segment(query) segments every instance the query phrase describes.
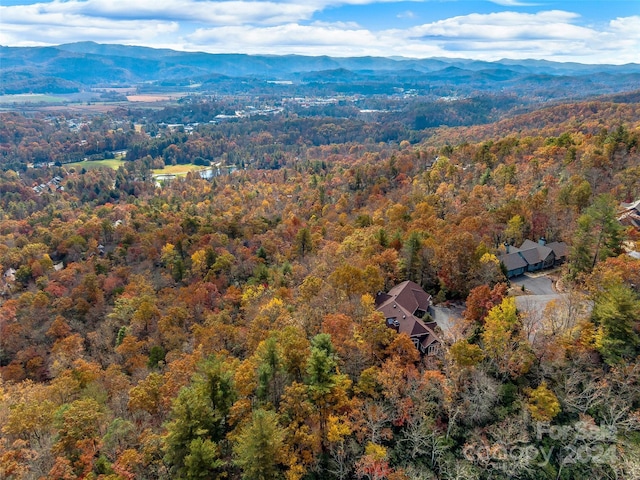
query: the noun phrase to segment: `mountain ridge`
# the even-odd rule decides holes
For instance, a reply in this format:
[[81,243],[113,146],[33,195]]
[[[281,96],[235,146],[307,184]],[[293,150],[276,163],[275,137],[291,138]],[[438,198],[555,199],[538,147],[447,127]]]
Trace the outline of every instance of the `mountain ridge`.
[[523,89],[551,83],[548,95],[553,96],[560,77],[572,77],[572,89],[565,88],[560,96],[574,95],[584,89],[585,95],[596,95],[628,90],[629,83],[640,83],[640,64],[604,65],[569,63],[556,63],[544,60],[502,60],[494,62],[466,59],[425,58],[347,57],[288,55],[259,55],[223,53],[187,52],[167,49],[88,42],[79,42],[55,46],[39,47],[12,47],[0,46],[0,93],[55,93],[55,87],[47,92],[47,87],[64,84],[65,90],[74,89],[80,91],[97,86],[134,86],[142,84],[169,82],[188,84],[198,80],[223,76],[257,81],[272,80],[290,80],[303,85],[306,79],[325,84],[351,82],[384,84],[402,87],[405,83],[413,88],[416,81],[428,91],[434,87],[460,89],[449,93],[466,95],[477,89],[484,91],[498,91],[502,88],[514,89],[513,84],[520,82]]

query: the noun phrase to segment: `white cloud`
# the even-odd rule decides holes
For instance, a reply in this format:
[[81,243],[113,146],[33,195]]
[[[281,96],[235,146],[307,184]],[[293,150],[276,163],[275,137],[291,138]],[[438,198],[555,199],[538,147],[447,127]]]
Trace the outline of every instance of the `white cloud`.
[[364,55],[444,56],[490,59],[509,58],[535,58],[554,57],[563,53],[581,55],[592,52],[587,48],[588,42],[597,38],[598,32],[569,24],[577,16],[567,12],[550,11],[535,15],[508,12],[500,14],[474,15],[453,18],[407,29],[396,29],[374,32],[352,24],[323,24],[302,25],[294,23],[270,27],[243,26],[202,28],[185,37],[185,41],[195,49],[230,52],[239,51],[254,53],[283,51],[289,53],[318,55],[325,54],[342,56]]
[[[26,22],[40,24],[49,23],[51,18],[61,15],[77,15],[89,18],[102,18],[114,20],[153,20],[197,22],[220,26],[252,24],[272,25],[304,20],[309,20],[313,14],[326,8],[347,5],[366,5],[374,3],[392,3],[406,0],[246,0],[68,0],[54,0],[48,2],[0,7],[2,23],[15,23]],[[408,0],[419,2],[424,0]]]
[[[630,17],[618,18],[611,20],[609,24],[611,31],[617,34],[621,35],[625,35],[629,38],[640,38],[640,15]],[[640,52],[636,52],[639,56],[640,56]]]
[[590,29],[569,23],[576,19],[577,15],[570,12],[558,11],[547,11],[533,14],[510,12],[503,12],[487,14],[472,14],[465,16],[460,16],[418,26],[410,29],[410,36],[414,38],[427,38],[470,39],[490,41],[505,40],[517,41],[522,40],[545,39],[586,39],[593,38],[596,32]]
[[489,0],[493,3],[504,6],[515,7],[519,6],[523,7],[530,6],[535,6],[539,4],[533,3],[523,2],[519,0]]
[[208,48],[217,51],[232,52],[241,50],[250,53],[275,53],[281,51],[288,53],[308,54],[351,55],[365,54],[372,46],[379,43],[374,33],[364,29],[338,27],[326,24],[320,24],[305,26],[297,24],[288,24],[271,27],[241,27],[235,26],[196,30],[193,34],[187,36],[185,40],[198,49]]
[[409,10],[402,12],[397,15],[397,18],[406,19],[412,19],[416,17],[416,15],[413,11]]
[[563,61],[581,61],[587,63],[623,63],[640,61],[640,16],[620,17],[597,25],[583,26],[578,14],[557,10],[528,13],[509,11],[453,17],[405,29],[371,30],[352,22],[313,22],[313,13],[329,5],[360,5],[372,3],[377,0],[277,0],[259,1],[237,0],[220,1],[206,0],[55,0],[50,3],[4,7],[0,6],[0,44],[17,46],[57,44],[86,40],[160,47],[194,51],[220,52],[351,56],[364,55],[420,57],[439,56],[493,60],[504,58],[544,58]]
[[269,54],[281,53],[311,55],[356,56],[372,55],[377,56],[390,56],[399,55],[413,57],[425,57],[442,55],[446,53],[440,48],[424,43],[407,44],[406,39],[393,32],[374,32],[352,24],[346,27],[341,24],[315,23],[311,25],[290,24],[271,27],[247,27],[241,26],[200,29],[184,38],[190,50],[205,50],[213,52],[228,53],[240,51],[253,54],[265,53]]
[[581,19],[576,13],[555,10],[535,13],[502,12],[487,14],[473,14],[450,18],[414,27],[405,32],[408,42],[425,42],[437,46],[451,55],[490,60],[505,58],[543,58],[560,61],[581,61],[585,63],[619,63],[639,61],[640,43],[640,17],[628,17],[615,19],[605,28],[586,27],[575,24]]
[[[0,12],[2,20],[2,26],[0,30],[0,44],[7,45],[28,46],[57,44],[90,39],[95,41],[131,43],[172,35],[179,30],[179,24],[174,21],[124,20],[115,21],[107,18],[91,17],[76,14],[56,13],[50,13],[45,16],[35,15],[25,15],[14,18],[14,12],[4,7]],[[37,10],[34,6],[30,6],[22,12]]]
[[99,18],[115,21],[130,20],[150,20],[199,22],[214,25],[238,25],[250,23],[261,24],[273,24],[309,19],[317,9],[312,5],[304,3],[285,3],[273,1],[246,1],[240,0],[218,1],[178,0],[174,1],[160,0],[88,0],[84,1],[72,0],[63,2],[56,0],[49,3],[4,7],[0,10],[3,23],[17,23],[26,22],[38,24],[50,23],[61,17],[72,16],[80,16],[88,19]]
[[618,18],[611,21],[608,26],[598,28],[575,25],[580,18],[576,13],[561,11],[544,11],[533,14],[505,12],[489,14],[475,14],[447,19],[415,27],[406,32],[412,41],[432,42],[448,52],[462,53],[465,57],[492,60],[503,58],[543,58],[560,61],[577,61],[587,63],[613,63],[640,62],[640,16]]

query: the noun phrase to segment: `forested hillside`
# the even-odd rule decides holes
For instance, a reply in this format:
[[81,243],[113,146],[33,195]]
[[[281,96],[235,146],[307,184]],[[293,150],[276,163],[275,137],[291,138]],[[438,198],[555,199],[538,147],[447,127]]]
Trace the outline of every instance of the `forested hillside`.
[[191,91],[239,94],[268,90],[267,82],[280,81],[271,91],[294,96],[301,96],[320,92],[374,94],[392,94],[399,89],[415,89],[428,96],[468,96],[482,92],[509,93],[527,101],[554,98],[585,98],[600,94],[612,94],[637,88],[640,77],[640,65],[633,63],[622,65],[588,65],[530,60],[503,60],[494,62],[448,58],[437,59],[277,55],[212,54],[89,42],[42,47],[0,47],[0,60],[3,66],[0,76],[0,94],[49,93],[63,94],[83,91],[95,87],[137,87],[142,90],[161,87],[188,86]]
[[[610,99],[554,106],[485,125],[428,129],[410,122],[298,115],[260,116],[210,123],[205,120],[234,106],[204,101],[156,111],[120,110],[83,117],[51,112],[29,116],[3,112],[0,118],[0,427],[0,479],[394,479],[517,479],[640,478],[640,261],[624,253],[637,248],[638,231],[617,221],[619,204],[640,199],[640,105],[632,99]],[[432,295],[437,307],[460,306],[464,314],[436,330],[442,344],[437,355],[421,355],[409,337],[388,327],[374,303],[377,294],[405,280],[412,280]],[[552,271],[560,297],[539,310],[517,309],[516,298],[526,293],[509,280],[499,258],[508,246],[541,239],[568,244],[568,260]],[[196,171],[165,181],[154,180],[152,169],[192,163],[228,166],[231,173],[202,178]],[[166,125],[195,113],[203,117],[192,127]],[[115,168],[91,168],[91,159],[115,157]]]

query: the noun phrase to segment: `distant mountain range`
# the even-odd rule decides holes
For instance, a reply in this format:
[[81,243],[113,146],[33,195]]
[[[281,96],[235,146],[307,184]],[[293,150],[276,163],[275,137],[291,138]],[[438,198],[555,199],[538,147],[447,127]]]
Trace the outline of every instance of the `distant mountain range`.
[[345,92],[345,85],[351,86],[351,91],[365,93],[369,91],[383,93],[397,88],[418,89],[424,94],[443,95],[449,92],[468,94],[475,92],[508,92],[554,98],[610,94],[637,89],[640,84],[640,65],[587,65],[575,63],[559,63],[537,60],[503,60],[495,62],[439,58],[423,59],[369,57],[281,56],[234,54],[213,54],[129,46],[81,42],[51,47],[0,47],[0,93],[71,93],[94,87],[140,86],[175,86],[201,85],[204,90],[222,86],[226,90],[241,89],[276,80],[287,80],[293,89],[309,86],[329,88],[333,85]]

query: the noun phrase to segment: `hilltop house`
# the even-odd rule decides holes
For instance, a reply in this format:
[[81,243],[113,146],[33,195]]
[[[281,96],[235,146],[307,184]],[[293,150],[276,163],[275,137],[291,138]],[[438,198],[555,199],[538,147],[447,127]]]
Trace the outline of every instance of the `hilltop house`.
[[13,268],[8,268],[3,274],[0,281],[0,295],[7,295],[10,291],[12,286],[16,279],[14,275],[18,272]]
[[5,282],[9,283],[10,282],[15,282],[16,278],[15,276],[17,272],[16,269],[12,268],[8,268],[4,273],[3,275]]
[[637,230],[640,230],[640,199],[632,203],[622,203],[620,206],[621,211],[618,217],[618,221],[625,227],[631,226]]
[[426,322],[422,320],[428,312],[431,302],[431,296],[415,283],[410,281],[405,281],[395,286],[387,293],[379,292],[375,299],[376,309],[384,314],[387,326],[394,329],[400,333],[406,333],[411,339],[422,354],[433,355],[437,353],[440,341],[433,330],[436,326],[436,322]]
[[565,261],[568,253],[568,246],[563,242],[552,242],[547,244],[543,237],[537,243],[527,239],[523,243],[519,248],[511,245],[505,244],[505,253],[497,258],[505,265],[508,279],[525,273],[553,267]]

